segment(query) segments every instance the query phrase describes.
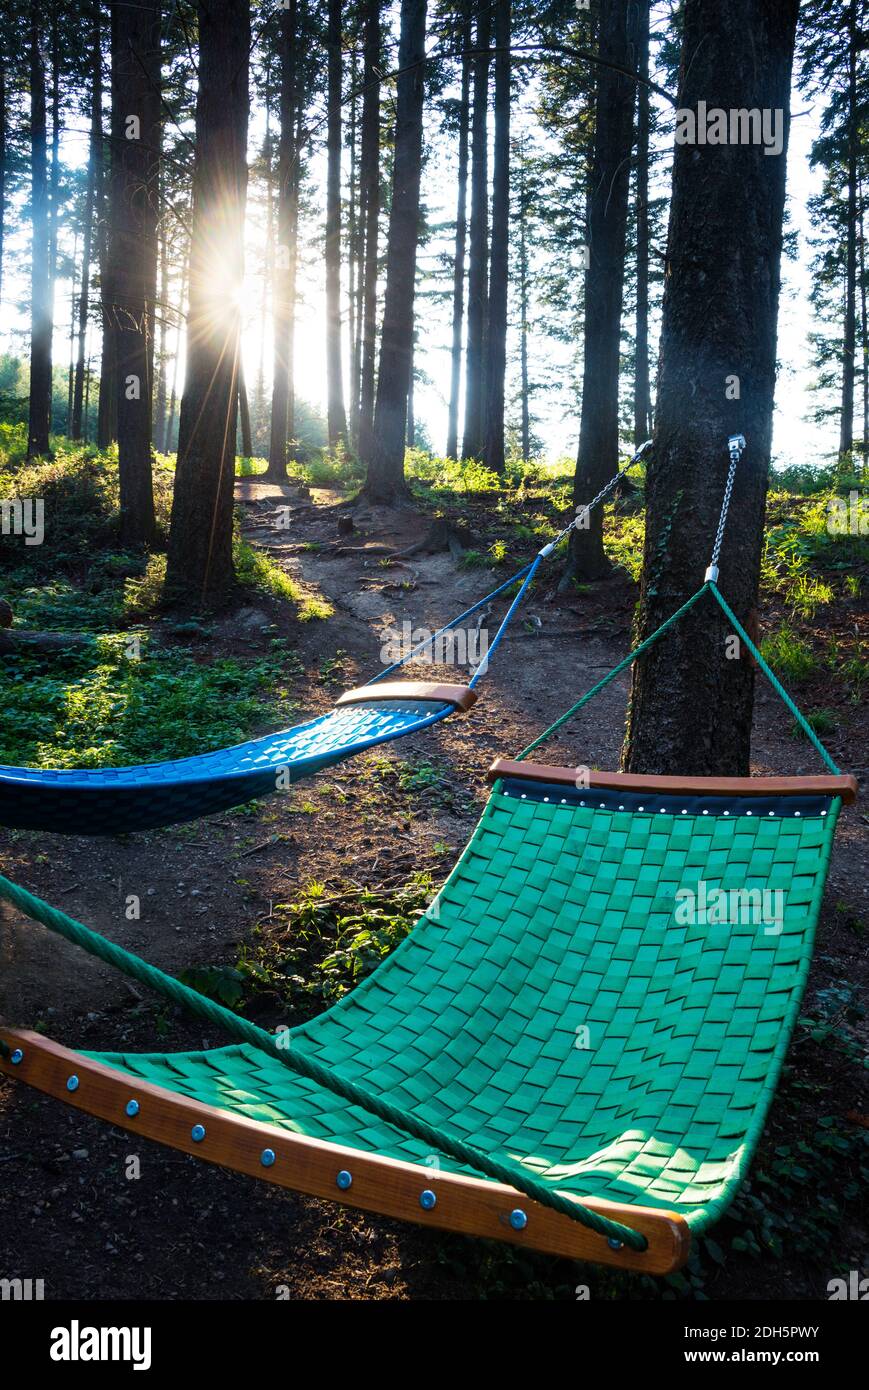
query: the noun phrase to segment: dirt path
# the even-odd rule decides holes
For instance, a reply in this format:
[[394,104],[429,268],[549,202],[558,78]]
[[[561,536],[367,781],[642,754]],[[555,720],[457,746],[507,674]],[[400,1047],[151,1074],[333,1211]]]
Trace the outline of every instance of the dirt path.
[[[281,798],[187,826],[115,840],[0,832],[2,871],[167,970],[235,961],[239,945],[276,929],[275,904],[292,901],[306,883],[393,884],[426,869],[440,882],[464,843],[486,797],[485,771],[494,756],[515,753],[625,653],[636,595],[627,580],[615,579],[561,608],[538,593],[496,659],[472,714],[332,770]],[[401,1226],[273,1190],[125,1136],[24,1089],[0,1080],[0,1276],[44,1278],[48,1297],[275,1298],[284,1289],[294,1298],[573,1297],[575,1266]],[[297,694],[299,718],[327,709],[337,692],[376,673],[385,628],[435,628],[501,580],[501,572],[459,568],[450,553],[415,553],[400,565],[383,566],[383,546],[404,551],[424,536],[430,522],[407,510],[376,518],[357,510],[349,533],[340,496],[239,481],[247,536],[336,609],[329,621],[299,624],[282,603],[266,598],[216,625],[215,654],[259,655],[268,625],[291,640],[305,669]],[[111,972],[2,907],[0,913],[0,1015],[86,1048],[136,1049],[208,1046],[221,1041],[154,1005]],[[846,812],[835,853],[809,998],[842,978],[866,982],[866,938],[852,924],[867,920],[867,817],[858,809]],[[706,1295],[819,1297],[825,1273],[805,1257],[779,1265],[729,1253],[725,1267],[709,1276]],[[622,676],[547,751],[551,760],[617,767],[628,689]],[[794,740],[773,694],[762,689],[756,706],[755,771],[815,771],[808,745]],[[822,1058],[811,1071],[821,1093],[805,1102],[825,1115],[869,1110],[866,1095],[839,1089],[833,1060]],[[659,1297],[648,1282],[583,1269],[595,1297]],[[833,751],[847,767],[867,764],[860,711],[846,712]],[[391,773],[406,767],[433,770],[416,792]],[[856,1230],[843,1257],[866,1261],[865,1231]],[[140,922],[126,922],[123,905],[130,892],[146,905]],[[126,1180],[125,1157],[135,1150],[142,1159],[142,1178]],[[789,1118],[778,1101],[768,1130],[771,1144]]]

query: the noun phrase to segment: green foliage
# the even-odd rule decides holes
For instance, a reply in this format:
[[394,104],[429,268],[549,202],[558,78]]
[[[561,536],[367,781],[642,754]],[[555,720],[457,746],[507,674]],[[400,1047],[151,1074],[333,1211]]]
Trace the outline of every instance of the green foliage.
[[817,672],[819,664],[810,646],[787,625],[783,626],[762,641],[760,648],[761,653],[770,666],[786,681],[797,682],[804,680]]
[[92,648],[72,648],[64,662],[63,677],[45,673],[37,659],[22,655],[6,672],[4,684],[4,718],[0,735],[0,763],[45,767],[92,768],[130,764],[190,755],[242,741],[267,713],[279,708],[284,715],[292,708],[282,681],[284,663],[281,649],[267,658],[245,664],[225,658],[201,666],[188,648],[160,649],[144,634],[139,635],[140,658],[131,657],[129,635],[97,637]]
[[271,937],[243,951],[237,966],[253,992],[275,992],[283,1001],[297,1004],[307,1001],[334,1002],[372,971],[407,936],[435,893],[430,875],[422,872],[413,874],[401,888],[393,892],[344,884],[330,893],[322,882],[310,882],[296,901],[275,905],[274,913],[282,925],[279,938]]
[[234,545],[234,561],[238,580],[242,585],[263,591],[296,604],[298,608],[297,616],[299,621],[324,620],[332,616],[335,610],[326,600],[303,590],[302,586],[263,551],[256,550],[245,541],[238,539]]
[[[828,709],[820,709],[812,711],[803,711],[807,722],[817,736],[822,739],[830,735],[836,730],[838,722],[835,712]],[[799,725],[795,721],[792,727],[792,733],[795,738],[802,738],[806,737]]]

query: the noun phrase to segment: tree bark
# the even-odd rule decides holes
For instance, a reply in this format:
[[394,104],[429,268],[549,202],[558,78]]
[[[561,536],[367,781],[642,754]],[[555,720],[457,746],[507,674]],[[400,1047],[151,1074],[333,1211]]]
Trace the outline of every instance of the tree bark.
[[[639,83],[637,89],[636,186],[636,312],[635,335],[634,422],[634,443],[637,448],[648,438],[651,421],[650,366],[649,359],[649,188],[650,118],[649,88]],[[637,73],[646,78],[649,74],[650,0],[637,0]]]
[[326,304],[327,427],[329,447],[333,448],[342,440],[346,441],[347,427],[344,399],[341,320],[341,159],[342,137],[341,105],[342,91],[341,16],[341,0],[328,0],[327,31],[327,167],[325,248]]
[[2,302],[3,274],[3,260],[5,225],[7,136],[7,114],[5,72],[4,71],[5,55],[0,48],[0,302]]
[[865,469],[869,452],[869,314],[867,310],[866,261],[865,250],[865,210],[863,198],[863,186],[861,180],[858,190],[859,196],[860,308],[862,366],[861,376],[862,382],[862,442],[861,451],[863,468]]
[[298,81],[300,32],[297,0],[291,0],[282,18],[280,57],[280,131],[278,147],[278,188],[277,211],[278,244],[275,265],[273,308],[273,377],[268,467],[266,477],[273,482],[286,481],[292,383],[296,286],[299,167],[300,152],[296,136],[297,110],[299,104]]
[[488,467],[500,474],[505,470],[504,423],[509,271],[510,169],[510,70],[511,0],[495,0],[495,70],[494,121],[495,125],[490,276],[488,306],[485,429],[483,460]]
[[250,410],[243,361],[243,355],[240,346],[238,364],[238,406],[239,434],[242,457],[250,459],[253,455],[253,448]]
[[[465,294],[465,275],[467,232],[467,193],[470,114],[470,93],[471,61],[466,55],[462,61],[458,154],[458,182],[453,285],[451,364],[451,377],[446,450],[446,458],[458,459],[458,432]],[[461,29],[461,45],[464,52],[471,46],[471,20],[466,17]]]
[[531,450],[529,365],[528,343],[529,323],[529,288],[527,234],[528,199],[527,195],[525,157],[524,149],[520,147],[519,156],[520,180],[518,203],[519,235],[519,287],[520,309],[520,372],[521,446],[523,463],[529,461]]
[[145,0],[133,7],[120,0],[111,6],[112,100],[112,152],[108,260],[109,291],[115,338],[115,391],[119,470],[121,537],[125,545],[146,546],[154,543],[156,531],[152,477],[151,428],[157,259],[157,225],[160,154],[160,0]]
[[858,122],[859,118],[857,95],[857,35],[856,0],[852,0],[848,13],[848,147],[845,302],[839,452],[840,465],[848,466],[853,448],[853,431],[855,384],[857,237]]
[[83,236],[82,280],[78,306],[78,334],[72,405],[71,438],[78,440],[82,438],[82,416],[84,389],[85,347],[89,302],[91,252],[93,239],[98,174],[102,158],[102,55],[99,5],[94,10],[91,58],[91,123]]
[[[58,27],[58,6],[55,2],[51,7],[51,119],[52,125],[50,177],[49,254],[49,311],[53,331],[55,313],[55,290],[57,274],[57,259],[59,212],[60,172],[60,51]],[[49,396],[49,422],[50,428],[53,408],[53,389]],[[67,437],[69,432],[69,421],[67,421]]]
[[[578,506],[589,501],[617,469],[619,452],[619,402],[620,340],[635,83],[609,68],[598,69],[594,145],[588,208],[587,268],[585,274],[585,317],[583,383],[579,448],[574,483],[574,503]],[[561,587],[566,587],[572,579],[591,580],[603,577],[610,569],[603,549],[602,510],[597,508],[586,529],[572,531]],[[623,0],[613,0],[601,10],[599,56],[622,67],[630,65],[628,13],[635,19],[636,7]]]
[[40,46],[39,5],[32,0],[30,11],[31,178],[32,182],[31,203],[32,240],[31,263],[31,337],[28,447],[27,458],[49,454],[52,352],[51,285],[50,279],[45,72]]
[[[486,327],[488,296],[488,93],[490,60],[486,52],[474,59],[471,175],[471,217],[470,221],[464,428],[463,458],[479,458],[483,447],[485,393],[484,376]],[[489,0],[478,0],[475,30],[475,49],[489,50],[491,37],[491,11]]]
[[168,552],[167,585],[168,594],[207,604],[224,597],[234,578],[232,558],[233,498],[240,322],[239,298],[243,279],[243,232],[247,177],[246,154],[249,98],[250,8],[245,0],[225,0],[218,12],[208,3],[199,3],[199,81],[197,97],[189,303],[185,386],[181,409],[178,455]]
[[116,339],[109,281],[108,250],[108,201],[106,197],[106,173],[111,171],[111,144],[109,144],[109,169],[105,168],[105,146],[100,113],[100,136],[97,167],[96,198],[96,227],[100,283],[101,353],[97,423],[97,444],[100,449],[106,449],[116,437]]
[[167,340],[168,330],[167,321],[169,290],[169,243],[164,223],[159,233],[159,266],[160,282],[159,301],[156,312],[159,323],[159,333],[155,367],[156,381],[154,404],[154,445],[156,450],[161,453],[165,451],[166,411],[167,401]]
[[352,94],[349,125],[350,133],[350,180],[348,204],[348,306],[350,350],[349,373],[349,438],[354,447],[358,447],[361,371],[362,285],[362,265],[364,250],[364,236],[361,212],[359,154],[359,126],[357,88],[359,81],[359,70],[357,50],[354,43],[351,60],[350,82]]
[[[782,154],[772,155],[761,144],[677,145],[675,149],[653,454],[647,477],[647,526],[638,636],[643,639],[700,587],[716,531],[728,466],[727,435],[743,432],[748,445],[737,472],[721,558],[721,589],[744,626],[757,601],[772,423],[790,89],[798,0],[686,0],[678,106],[695,110],[700,99],[725,110],[756,106],[784,113],[785,140]],[[707,595],[635,666],[626,743],[626,767],[634,772],[746,775],[749,768],[754,669],[745,652],[736,660],[726,640],[728,628],[714,602]]]
[[364,19],[363,96],[360,149],[360,217],[364,235],[362,293],[362,319],[358,448],[360,458],[367,459],[371,451],[375,395],[378,257],[378,239],[380,204],[380,108],[381,22],[382,0],[367,0]]
[[372,446],[367,463],[366,493],[373,503],[391,504],[405,493],[404,466],[407,403],[411,384],[416,256],[419,227],[423,115],[426,0],[402,0],[392,196],[387,249],[386,286]]

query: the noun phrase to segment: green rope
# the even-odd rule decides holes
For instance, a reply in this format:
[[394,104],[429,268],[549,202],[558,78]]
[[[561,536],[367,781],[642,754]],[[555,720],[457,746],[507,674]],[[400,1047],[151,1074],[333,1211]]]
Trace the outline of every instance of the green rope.
[[182,1005],[209,1022],[225,1029],[231,1036],[274,1057],[286,1067],[467,1166],[520,1191],[536,1201],[608,1238],[641,1252],[649,1244],[643,1235],[568,1198],[527,1174],[517,1163],[495,1159],[463,1140],[445,1132],[333,1072],[308,1055],[278,1044],[275,1037],[57,910],[0,875],[0,896],[52,931],[177,1004]]
[[820,755],[828,769],[835,775],[841,775],[841,771],[817,736],[813,729],[775,675],[725,600],[714,582],[710,582],[708,586],[739,637],[744,643],[775,691],[779,696]]
[[650,647],[693,606],[709,586],[706,582],[701,588],[657,629],[584,695],[566,712],[517,755],[517,761],[523,760],[569,720],[611,681]]

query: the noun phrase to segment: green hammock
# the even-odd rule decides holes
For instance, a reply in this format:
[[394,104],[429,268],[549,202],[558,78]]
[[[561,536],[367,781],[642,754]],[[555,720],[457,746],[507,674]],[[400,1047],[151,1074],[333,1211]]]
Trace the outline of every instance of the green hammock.
[[[650,1272],[676,1269],[688,1256],[691,1232],[702,1232],[722,1213],[746,1171],[764,1122],[804,990],[838,811],[856,789],[822,749],[832,777],[779,779],[647,778],[599,773],[577,788],[575,770],[496,762],[493,794],[471,841],[437,899],[413,933],[369,979],[315,1021],[276,1038],[188,988],[0,877],[0,895],[47,926],[229,1032],[240,1045],[185,1054],[73,1053],[35,1035],[1,1030],[0,1069],[96,1114],[199,1156],[309,1192],[337,1196],[365,1208]],[[588,699],[709,589],[807,732],[812,733],[713,585],[711,581],[591,693]],[[747,911],[721,924],[706,905],[734,897]],[[677,907],[693,894],[694,916],[681,923]]]

